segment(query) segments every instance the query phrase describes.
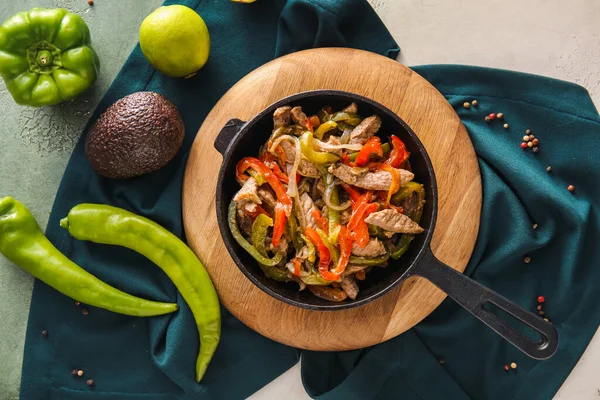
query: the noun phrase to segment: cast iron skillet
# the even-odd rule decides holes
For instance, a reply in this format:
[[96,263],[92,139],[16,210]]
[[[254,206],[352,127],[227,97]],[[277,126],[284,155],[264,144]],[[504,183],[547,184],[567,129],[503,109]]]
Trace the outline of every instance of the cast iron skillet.
[[[538,316],[525,310],[503,297],[437,260],[430,248],[430,242],[434,229],[437,213],[437,189],[434,171],[427,152],[418,138],[405,122],[387,108],[365,97],[343,91],[317,90],[292,95],[271,105],[247,122],[236,119],[230,120],[216,138],[214,146],[223,156],[216,192],[216,208],[219,227],[227,249],[241,271],[258,287],[275,298],[291,305],[314,310],[337,310],[360,306],[378,298],[404,280],[414,275],[422,276],[436,285],[468,311],[526,354],[535,359],[547,359],[556,352],[558,344],[558,336],[555,329]],[[360,291],[356,300],[347,300],[341,303],[331,302],[317,297],[307,290],[300,292],[296,283],[281,283],[266,277],[254,259],[236,243],[229,229],[227,219],[228,204],[240,187],[235,178],[236,163],[244,157],[257,156],[260,146],[268,140],[273,128],[272,114],[276,108],[284,105],[301,106],[309,116],[326,106],[330,106],[335,110],[339,110],[355,101],[362,116],[379,115],[383,123],[379,133],[382,138],[392,133],[397,135],[403,140],[411,154],[410,160],[415,176],[414,180],[424,185],[426,190],[426,203],[420,224],[426,232],[416,236],[405,255],[397,261],[390,260],[388,268],[374,268],[368,273],[365,281],[360,282]],[[525,334],[526,326],[535,331],[539,340],[533,341]],[[510,326],[506,321],[511,319],[510,315],[516,319]],[[495,311],[490,311],[490,305],[494,305]]]

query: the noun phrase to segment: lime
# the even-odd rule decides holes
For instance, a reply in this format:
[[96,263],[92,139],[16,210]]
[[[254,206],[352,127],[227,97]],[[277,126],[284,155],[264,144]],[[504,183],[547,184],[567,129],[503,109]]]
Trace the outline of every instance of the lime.
[[154,68],[171,77],[191,77],[207,62],[210,51],[210,38],[207,26],[201,17],[193,9],[180,5],[173,5],[160,7],[146,17],[140,28],[140,45],[144,55]]

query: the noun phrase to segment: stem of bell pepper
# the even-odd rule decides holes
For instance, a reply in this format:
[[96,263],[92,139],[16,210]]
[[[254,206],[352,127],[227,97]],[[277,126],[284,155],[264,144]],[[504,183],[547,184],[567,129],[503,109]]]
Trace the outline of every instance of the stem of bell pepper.
[[272,171],[261,161],[253,157],[245,157],[237,165],[236,170],[236,174],[239,181],[244,181],[248,179],[248,176],[244,174],[247,169],[251,168],[263,175],[265,179],[273,189],[277,197],[278,201],[275,208],[275,223],[273,233],[273,238],[272,242],[274,246],[277,246],[285,229],[285,224],[287,216],[289,216],[292,210],[292,199],[286,194],[286,189]]
[[371,156],[379,157],[383,157],[383,150],[381,144],[380,137],[374,136],[366,142],[358,153],[356,157],[355,162],[357,166],[364,166],[369,160]]
[[313,147],[313,136],[312,132],[306,131],[302,136],[300,140],[301,150],[303,155],[311,162],[318,165],[322,165],[331,164],[337,161],[339,157],[333,153],[316,151]]
[[235,240],[254,258],[261,264],[270,266],[274,266],[280,263],[282,259],[282,254],[280,253],[276,254],[272,260],[259,253],[257,249],[245,239],[237,224],[237,216],[236,218],[237,207],[236,202],[232,200],[229,207],[228,214],[228,222],[231,233]]

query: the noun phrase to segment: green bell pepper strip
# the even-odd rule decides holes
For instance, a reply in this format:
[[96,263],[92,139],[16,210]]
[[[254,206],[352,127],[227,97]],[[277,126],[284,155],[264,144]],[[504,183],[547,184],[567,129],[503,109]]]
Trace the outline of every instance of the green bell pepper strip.
[[[337,235],[339,234],[340,218],[340,212],[329,207],[328,210],[329,234],[329,240],[335,245],[337,245]],[[323,179],[326,183],[326,189],[325,196],[328,197],[330,203],[335,206],[339,206],[339,197],[337,189],[333,179],[331,179],[331,176],[328,171]]]
[[196,364],[196,382],[201,381],[219,343],[221,332],[221,319],[219,299],[209,275],[193,251],[175,235],[155,222],[120,208],[105,205],[91,204],[80,204],[71,209],[67,217],[59,222],[77,240],[86,240],[96,243],[126,247],[146,257],[163,270],[175,285],[192,311],[200,337],[200,348]]
[[17,13],[0,25],[0,74],[13,98],[19,104],[37,107],[47,105],[54,105],[74,98],[89,88],[98,76],[99,60],[91,46],[89,29],[84,20],[78,15],[62,8],[54,9],[34,8],[28,11]]
[[266,180],[263,175],[253,169],[248,169],[248,172],[252,178],[254,178],[257,183],[258,186],[261,186],[266,183]]
[[349,265],[373,266],[381,265],[388,260],[390,256],[388,253],[384,255],[372,258],[368,258],[356,256],[351,256],[349,261]]
[[[414,222],[419,223],[422,216],[423,208],[425,200],[425,193],[423,185],[413,182],[409,182],[401,187],[399,191],[393,195],[391,200],[393,204],[399,205],[401,201],[405,199],[410,195],[416,193],[417,197],[417,207],[410,216]],[[398,259],[405,254],[415,236],[410,234],[403,234],[395,247],[391,249],[391,256],[394,260]]]
[[324,137],[325,133],[326,133],[332,130],[337,129],[337,123],[333,121],[328,121],[323,123],[316,129],[313,136],[320,140]]
[[359,115],[354,113],[345,112],[341,111],[343,112],[337,112],[331,115],[331,121],[338,122],[343,122],[351,126],[357,126],[361,121],[361,119]]
[[65,295],[80,302],[121,314],[143,317],[161,315],[171,313],[179,309],[176,304],[150,301],[127,294],[107,284],[74,263],[58,250],[52,244],[44,235],[31,212],[21,203],[11,197],[0,198],[0,251],[7,259],[45,283]]
[[229,207],[228,214],[228,222],[230,230],[236,242],[254,258],[261,264],[271,266],[275,266],[279,264],[282,259],[282,255],[279,253],[275,255],[273,259],[270,259],[260,254],[256,248],[245,239],[239,228],[237,224],[236,213],[236,203],[232,200]]
[[302,153],[307,159],[315,164],[320,165],[332,164],[339,160],[338,156],[332,153],[316,151],[313,147],[313,136],[312,132],[308,131],[302,135],[300,140],[301,150]]
[[317,114],[317,115],[319,118],[321,123],[324,123],[330,120],[331,118],[331,114],[326,111],[325,109],[321,109]]
[[[266,239],[268,228],[273,226],[273,219],[261,213],[256,218],[252,226],[252,243],[256,250],[264,257],[268,257],[266,246]],[[275,266],[266,265],[259,263],[259,265],[265,274],[269,277],[278,281],[288,281],[289,279],[287,272],[280,269]]]
[[299,279],[306,284],[309,285],[326,286],[331,284],[332,282],[321,277],[320,275],[316,274],[313,274],[305,276],[300,276]]
[[[391,151],[391,147],[389,143],[384,143],[380,145],[383,151],[384,156],[387,154]],[[348,155],[350,161],[355,162],[359,152],[353,152]]]

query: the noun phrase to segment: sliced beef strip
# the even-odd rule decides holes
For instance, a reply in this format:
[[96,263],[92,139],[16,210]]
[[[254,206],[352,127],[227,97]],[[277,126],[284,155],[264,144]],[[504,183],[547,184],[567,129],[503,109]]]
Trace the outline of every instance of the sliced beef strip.
[[354,102],[353,102],[345,108],[343,110],[344,112],[353,113],[355,114],[358,113],[358,108],[356,103]]
[[348,275],[351,275],[357,272],[365,270],[369,268],[370,268],[370,266],[356,265],[348,265],[346,269],[344,271],[342,275],[344,277]]
[[388,231],[400,233],[418,234],[423,232],[424,230],[408,216],[400,213],[394,209],[386,209],[371,214],[364,220],[369,224],[376,225]]
[[357,297],[359,290],[358,284],[353,276],[346,276],[342,279],[341,284],[341,286],[345,293],[353,300]]
[[366,246],[362,248],[355,242],[353,243],[352,248],[352,255],[362,257],[373,258],[382,255],[386,254],[386,250],[384,244],[380,240],[376,239],[370,239]]
[[307,122],[307,115],[303,112],[301,106],[297,106],[291,109],[291,116],[293,121],[304,127],[308,129]]
[[260,187],[259,187],[257,191],[258,196],[264,205],[271,209],[273,212],[278,201],[277,200],[271,188],[265,187],[268,185],[264,185]]
[[273,115],[273,121],[274,129],[290,125],[291,119],[291,106],[284,106],[276,109]]
[[246,181],[240,190],[236,194],[233,199],[239,207],[247,203],[261,204],[262,202],[257,193],[258,187],[256,180],[250,176]]
[[377,116],[371,116],[361,121],[361,123],[354,128],[351,133],[350,143],[354,144],[355,143],[363,144],[374,135],[378,131],[381,126],[381,119]]
[[[344,182],[358,187],[370,190],[381,190],[388,191],[392,183],[392,177],[390,172],[384,171],[369,172],[368,168],[352,167],[340,163],[338,163],[331,166],[328,170],[338,178]],[[408,171],[402,169],[398,169],[400,176],[400,185],[404,185],[414,178],[414,174]]]
[[237,214],[238,225],[240,229],[246,236],[247,237],[251,237],[252,229],[252,224],[253,222],[251,217],[244,211],[238,207]]
[[[319,171],[315,165],[306,159],[302,158],[299,165],[298,169],[298,173],[303,176],[314,178],[320,177]],[[295,156],[296,152],[295,146],[288,141],[282,141],[280,145],[281,145],[284,151],[286,159],[287,169],[288,174],[291,170],[291,168],[295,160]]]
[[315,228],[317,227],[315,219],[313,215],[313,211],[317,209],[312,199],[307,193],[303,193],[300,197],[300,204],[306,221],[307,227]]

